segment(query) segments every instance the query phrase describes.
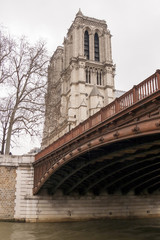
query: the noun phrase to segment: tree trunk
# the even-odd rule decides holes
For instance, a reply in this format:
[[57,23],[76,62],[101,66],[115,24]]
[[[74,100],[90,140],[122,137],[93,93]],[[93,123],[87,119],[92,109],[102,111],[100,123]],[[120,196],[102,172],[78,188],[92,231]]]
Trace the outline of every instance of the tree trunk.
[[7,135],[6,141],[5,154],[9,154],[10,152],[11,138],[13,126],[15,116],[16,110],[16,108],[15,108],[12,113],[9,124]]
[[9,154],[10,153],[10,149],[11,137],[12,128],[12,124],[10,124],[9,127],[7,135],[6,143],[5,154]]
[[4,127],[3,130],[3,134],[2,143],[1,150],[1,154],[4,154],[5,143],[6,131],[6,127]]

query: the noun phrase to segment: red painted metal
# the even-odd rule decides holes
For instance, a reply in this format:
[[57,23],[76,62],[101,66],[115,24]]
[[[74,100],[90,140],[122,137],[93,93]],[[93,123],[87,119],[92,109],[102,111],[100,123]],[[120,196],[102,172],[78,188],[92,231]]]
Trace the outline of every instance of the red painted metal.
[[[145,80],[139,84],[135,86],[130,90],[124,94],[120,97],[115,99],[115,100],[95,114],[93,115],[66,134],[56,141],[47,147],[35,156],[36,161],[47,155],[60,147],[64,145],[68,142],[97,125],[127,108],[144,99],[151,95],[157,91],[160,90],[160,70],[157,70],[155,73]],[[43,174],[42,172],[41,177],[46,171],[46,169],[42,169]]]

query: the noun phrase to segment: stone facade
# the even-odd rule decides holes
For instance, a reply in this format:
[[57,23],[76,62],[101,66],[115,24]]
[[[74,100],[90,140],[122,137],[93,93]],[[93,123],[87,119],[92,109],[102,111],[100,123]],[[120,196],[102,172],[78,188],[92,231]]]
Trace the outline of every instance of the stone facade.
[[95,113],[114,99],[114,82],[115,66],[112,60],[111,35],[106,23],[104,20],[100,20],[84,16],[80,10],[76,15],[76,16],[71,26],[68,31],[67,35],[64,39],[64,47],[58,46],[50,61],[50,64],[48,70],[48,91],[46,97],[46,110],[42,148],[44,148],[86,119]]

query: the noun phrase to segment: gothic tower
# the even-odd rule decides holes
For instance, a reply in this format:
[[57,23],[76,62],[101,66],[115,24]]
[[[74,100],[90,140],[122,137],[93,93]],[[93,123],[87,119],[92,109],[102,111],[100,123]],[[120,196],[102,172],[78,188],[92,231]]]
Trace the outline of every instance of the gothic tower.
[[42,148],[44,148],[86,119],[98,111],[103,107],[113,101],[114,97],[114,83],[115,65],[113,65],[111,43],[111,35],[104,20],[100,20],[84,16],[80,10],[79,10],[71,26],[68,31],[67,36],[64,40],[64,47],[58,47],[51,58],[48,70],[48,91],[46,97],[46,108],[44,129],[44,133],[42,143]]

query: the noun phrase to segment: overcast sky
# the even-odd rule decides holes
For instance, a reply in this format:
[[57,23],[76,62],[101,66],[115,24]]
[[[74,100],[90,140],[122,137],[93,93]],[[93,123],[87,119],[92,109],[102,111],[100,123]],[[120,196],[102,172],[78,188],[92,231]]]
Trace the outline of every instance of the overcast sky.
[[33,41],[42,38],[46,40],[49,53],[52,54],[58,45],[62,45],[64,37],[73,21],[80,7],[82,12],[86,16],[107,20],[106,21],[112,35],[112,50],[113,60],[117,67],[115,81],[115,85],[117,89],[128,90],[134,85],[143,80],[160,68],[160,0],[77,0],[0,0],[0,23],[9,28],[9,31],[15,35],[26,35]]
[[31,41],[35,41],[42,37],[47,43],[48,52],[52,55],[58,45],[62,45],[64,37],[73,21],[80,7],[82,12],[86,16],[107,20],[106,21],[109,29],[112,35],[112,52],[113,60],[116,65],[116,72],[115,83],[116,89],[128,90],[152,74],[158,69],[160,68],[160,0],[78,0],[0,0],[0,23],[8,28],[11,34],[18,35],[27,35]]

